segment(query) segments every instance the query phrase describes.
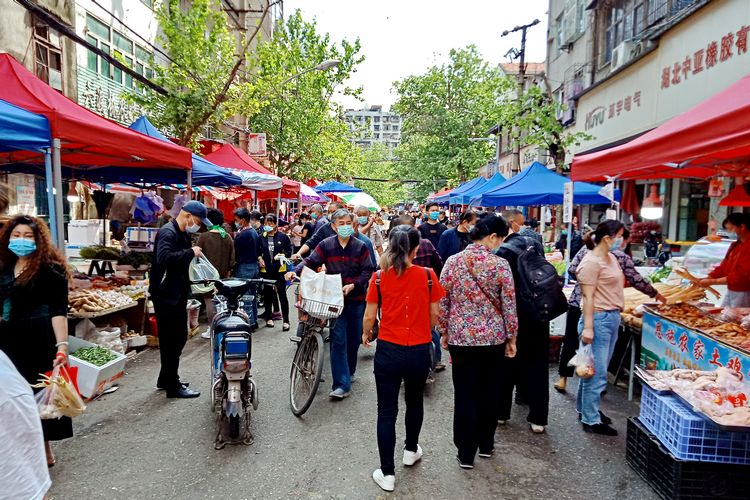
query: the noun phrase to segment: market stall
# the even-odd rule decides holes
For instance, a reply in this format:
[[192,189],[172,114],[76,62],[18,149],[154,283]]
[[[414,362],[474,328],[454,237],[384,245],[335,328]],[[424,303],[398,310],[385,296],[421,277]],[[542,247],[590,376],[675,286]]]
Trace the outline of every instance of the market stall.
[[501,185],[507,180],[502,174],[496,173],[485,183],[476,186],[461,194],[455,196],[451,195],[451,203],[454,203],[464,205],[469,205],[476,197]]
[[470,192],[487,184],[489,182],[485,177],[481,176],[463,184],[452,191],[449,196],[449,205],[462,205],[467,204],[472,200],[466,195]]

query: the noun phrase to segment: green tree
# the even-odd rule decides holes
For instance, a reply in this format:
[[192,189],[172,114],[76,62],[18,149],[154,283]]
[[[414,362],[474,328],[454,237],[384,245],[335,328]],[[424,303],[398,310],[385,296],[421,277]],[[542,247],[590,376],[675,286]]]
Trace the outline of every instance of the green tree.
[[[319,33],[315,21],[307,22],[297,10],[275,33],[273,39],[259,44],[254,63],[256,77],[244,93],[243,108],[252,130],[266,132],[271,165],[278,174],[299,180],[312,178],[343,179],[349,176],[352,163],[357,161],[361,153],[349,140],[349,132],[340,107],[329,100],[336,89],[344,94],[357,96],[361,90],[348,87],[344,83],[364,59],[360,54],[360,40],[351,43],[344,39],[339,43],[333,42],[328,33]],[[339,60],[338,66],[324,71],[310,70],[326,60]]]
[[407,192],[403,184],[399,179],[396,165],[393,161],[392,153],[384,144],[376,142],[370,147],[364,150],[360,162],[354,164],[352,175],[359,178],[378,179],[378,181],[359,180],[355,178],[354,185],[372,196],[382,206],[392,206],[405,199]]
[[501,72],[482,58],[474,45],[463,49],[451,49],[447,63],[429,68],[425,73],[408,77],[394,84],[399,96],[393,109],[403,117],[402,142],[397,151],[398,158],[397,171],[403,178],[414,178],[420,181],[415,188],[413,194],[418,199],[422,199],[431,191],[445,184],[454,185],[475,176],[479,168],[493,157],[493,146],[487,142],[471,142],[470,138],[483,137],[497,122],[500,111],[499,97],[505,81]]
[[151,62],[154,72],[153,82],[166,90],[166,94],[140,88],[128,94],[128,98],[145,109],[157,127],[168,131],[176,137],[179,144],[193,146],[200,131],[206,126],[218,126],[235,111],[240,91],[245,89],[237,85],[247,61],[247,49],[259,32],[259,27],[268,13],[267,7],[255,29],[239,42],[228,29],[227,18],[218,0],[192,0],[189,8],[182,9],[180,0],[163,0],[155,12],[161,30],[159,40],[169,58],[164,64]]

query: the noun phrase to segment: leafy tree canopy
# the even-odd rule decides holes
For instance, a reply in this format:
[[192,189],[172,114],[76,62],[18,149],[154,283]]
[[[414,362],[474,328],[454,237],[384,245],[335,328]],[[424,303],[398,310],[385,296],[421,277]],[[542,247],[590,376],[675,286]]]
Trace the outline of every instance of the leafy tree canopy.
[[395,162],[392,161],[392,151],[383,144],[376,142],[370,147],[364,150],[361,161],[354,164],[352,176],[370,179],[388,180],[390,182],[359,180],[355,179],[354,185],[372,196],[382,206],[392,206],[405,199],[407,192],[399,178]]

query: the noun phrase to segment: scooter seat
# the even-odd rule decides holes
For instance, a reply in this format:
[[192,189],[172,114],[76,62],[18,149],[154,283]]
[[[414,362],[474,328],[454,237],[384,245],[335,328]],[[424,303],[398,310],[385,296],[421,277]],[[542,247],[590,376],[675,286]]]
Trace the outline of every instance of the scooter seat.
[[212,326],[215,334],[225,333],[233,331],[245,332],[251,335],[252,331],[252,326],[246,323],[244,319],[239,316],[234,315],[222,319],[216,323],[219,323]]

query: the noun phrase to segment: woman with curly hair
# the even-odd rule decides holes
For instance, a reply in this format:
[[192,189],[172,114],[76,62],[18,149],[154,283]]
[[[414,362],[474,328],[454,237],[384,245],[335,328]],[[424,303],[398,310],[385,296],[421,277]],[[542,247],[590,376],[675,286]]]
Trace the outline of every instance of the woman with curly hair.
[[[9,219],[0,231],[0,350],[4,351],[24,378],[31,384],[37,383],[39,376],[59,365],[67,364],[68,346],[67,311],[68,293],[68,275],[65,258],[51,243],[50,233],[45,223],[31,216],[19,215]],[[72,437],[72,421],[68,418],[42,420],[48,466],[54,466],[55,460],[49,442]]]

